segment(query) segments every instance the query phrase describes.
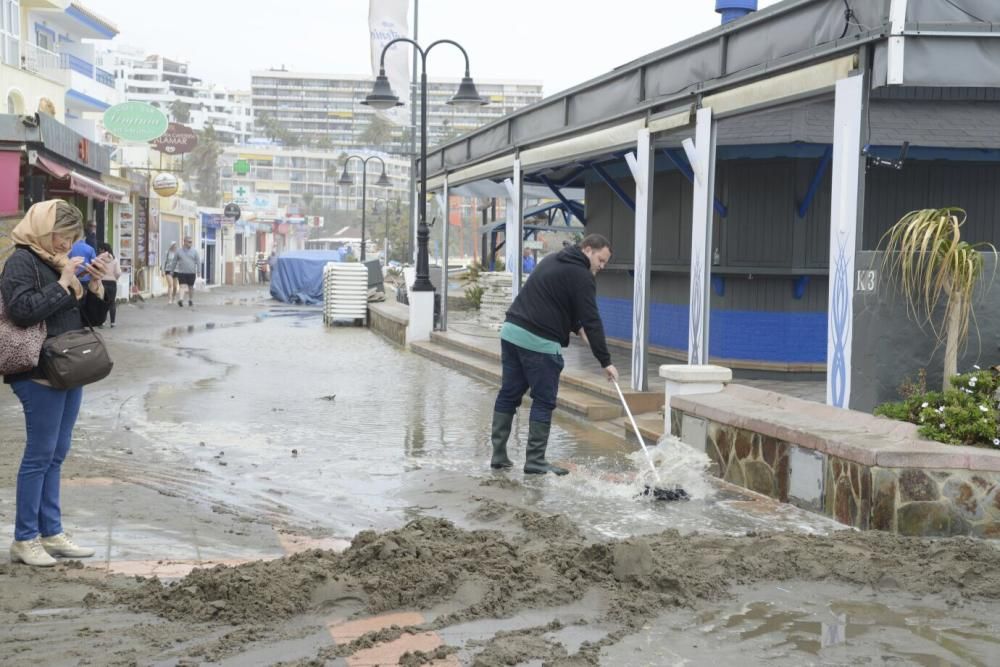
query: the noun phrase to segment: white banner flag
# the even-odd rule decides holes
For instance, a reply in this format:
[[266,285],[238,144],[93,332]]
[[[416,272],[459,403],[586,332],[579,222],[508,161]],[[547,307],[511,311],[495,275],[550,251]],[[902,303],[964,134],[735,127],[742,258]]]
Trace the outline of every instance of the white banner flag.
[[[370,0],[369,25],[370,30],[372,66],[373,76],[378,76],[383,48],[394,39],[402,37],[410,37],[408,25],[408,14],[409,0]],[[378,112],[382,117],[397,125],[409,125],[410,79],[410,56],[414,47],[407,43],[398,43],[386,52],[384,63],[385,71],[394,92],[405,105]]]

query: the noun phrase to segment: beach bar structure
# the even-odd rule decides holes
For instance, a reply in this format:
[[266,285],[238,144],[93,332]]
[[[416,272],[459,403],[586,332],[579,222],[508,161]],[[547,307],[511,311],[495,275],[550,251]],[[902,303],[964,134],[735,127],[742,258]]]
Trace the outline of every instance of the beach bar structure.
[[[439,191],[484,181],[505,186],[509,209],[522,212],[524,185],[546,186],[560,202],[566,189],[583,188],[586,202],[564,202],[590,231],[609,237],[615,254],[598,281],[599,304],[609,337],[631,347],[633,390],[647,390],[650,352],[695,364],[718,363],[746,372],[775,372],[803,378],[825,377],[828,405],[866,409],[893,396],[901,368],[932,357],[934,347],[927,334],[919,334],[887,287],[873,253],[885,231],[909,210],[957,205],[969,211],[963,239],[998,242],[1000,222],[1000,5],[994,0],[785,0],[696,36],[643,57],[437,147],[428,154],[428,189]],[[513,214],[505,227],[509,254],[519,257],[524,236],[523,216]],[[978,309],[980,326],[1000,322],[1000,309],[991,298]],[[973,358],[995,357],[997,335],[990,331]],[[519,262],[507,263],[516,291],[521,279]]]

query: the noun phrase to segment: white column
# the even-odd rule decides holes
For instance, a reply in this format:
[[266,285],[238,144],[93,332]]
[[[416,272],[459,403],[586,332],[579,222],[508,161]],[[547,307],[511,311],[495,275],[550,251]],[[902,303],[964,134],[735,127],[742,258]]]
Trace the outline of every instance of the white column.
[[887,61],[887,84],[892,85],[900,85],[904,84],[905,66],[905,43],[906,39],[904,35],[906,19],[908,0],[891,0],[889,9],[890,31],[886,53]]
[[709,357],[710,287],[712,226],[714,214],[714,194],[716,167],[716,147],[717,123],[714,119],[711,108],[698,109],[695,140],[685,139],[683,145],[694,174],[694,181],[690,283],[688,364],[707,364]]
[[854,273],[861,181],[865,169],[861,152],[865,77],[855,76],[837,81],[835,103],[829,274],[827,381],[827,404],[847,409],[850,401],[853,321]]
[[447,331],[448,301],[448,272],[449,250],[449,223],[450,203],[449,196],[448,175],[445,173],[444,177],[441,209],[443,217],[442,238],[441,297],[439,327],[441,331]]
[[648,391],[648,381],[649,307],[650,303],[649,290],[650,276],[653,191],[653,164],[650,132],[646,128],[638,130],[637,151],[626,155],[626,161],[632,173],[635,183],[634,266],[633,314],[631,386],[634,391]]
[[503,181],[508,193],[507,211],[505,233],[505,259],[506,271],[512,275],[512,289],[511,296],[512,300],[517,297],[521,285],[522,277],[521,251],[523,236],[523,187],[520,158],[516,158],[513,165],[513,178]]

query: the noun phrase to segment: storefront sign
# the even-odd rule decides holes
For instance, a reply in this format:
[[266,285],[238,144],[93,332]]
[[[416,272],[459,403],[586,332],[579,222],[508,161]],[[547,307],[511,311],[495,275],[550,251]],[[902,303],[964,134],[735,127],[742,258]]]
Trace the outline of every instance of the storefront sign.
[[163,135],[168,130],[168,119],[160,110],[148,104],[133,101],[116,105],[106,110],[103,117],[105,129],[112,134],[125,141],[148,142]]
[[168,197],[176,194],[179,188],[179,181],[173,174],[167,173],[160,173],[153,179],[152,186],[153,190],[161,197]]
[[152,146],[157,150],[168,154],[177,155],[188,153],[192,151],[196,146],[198,142],[198,138],[193,129],[179,123],[170,122],[165,133],[151,142]]
[[241,216],[241,209],[236,203],[230,203],[225,206],[224,211],[224,216],[229,219],[234,220],[238,220]]

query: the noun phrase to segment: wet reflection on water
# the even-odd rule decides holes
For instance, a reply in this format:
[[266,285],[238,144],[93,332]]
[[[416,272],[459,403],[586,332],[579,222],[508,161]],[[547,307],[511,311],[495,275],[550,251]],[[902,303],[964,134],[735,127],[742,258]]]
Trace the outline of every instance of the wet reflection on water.
[[735,600],[701,612],[671,612],[663,615],[643,632],[606,651],[602,657],[607,665],[630,655],[630,665],[732,664],[815,665],[867,664],[962,665],[996,665],[1000,648],[993,608],[985,603],[919,599],[904,594],[851,587],[846,585],[789,582],[779,585],[759,586],[734,590]]
[[[151,466],[137,459],[118,459],[116,464],[144,466],[142,473],[153,483],[186,489],[207,500],[250,509],[278,519],[349,536],[364,528],[386,529],[423,510],[450,517],[464,515],[481,482],[495,476],[488,468],[490,424],[496,389],[402,350],[362,328],[322,326],[319,308],[274,308],[249,326],[198,327],[192,332],[169,331],[187,379],[162,378],[144,398],[124,405],[120,420],[150,443]],[[574,473],[564,478],[524,476],[517,465],[507,476],[524,484],[512,493],[514,499],[545,513],[566,513],[594,537],[620,537],[669,529],[735,532],[768,528],[827,531],[832,523],[784,505],[750,511],[735,498],[720,496],[684,503],[659,503],[637,497],[642,485],[633,479],[639,469],[620,440],[584,422],[561,415],[553,426],[548,458],[574,464]],[[512,460],[523,462],[528,410],[522,410],[509,446]],[[92,456],[114,458],[116,454],[91,445]],[[85,422],[81,430],[96,428]]]

